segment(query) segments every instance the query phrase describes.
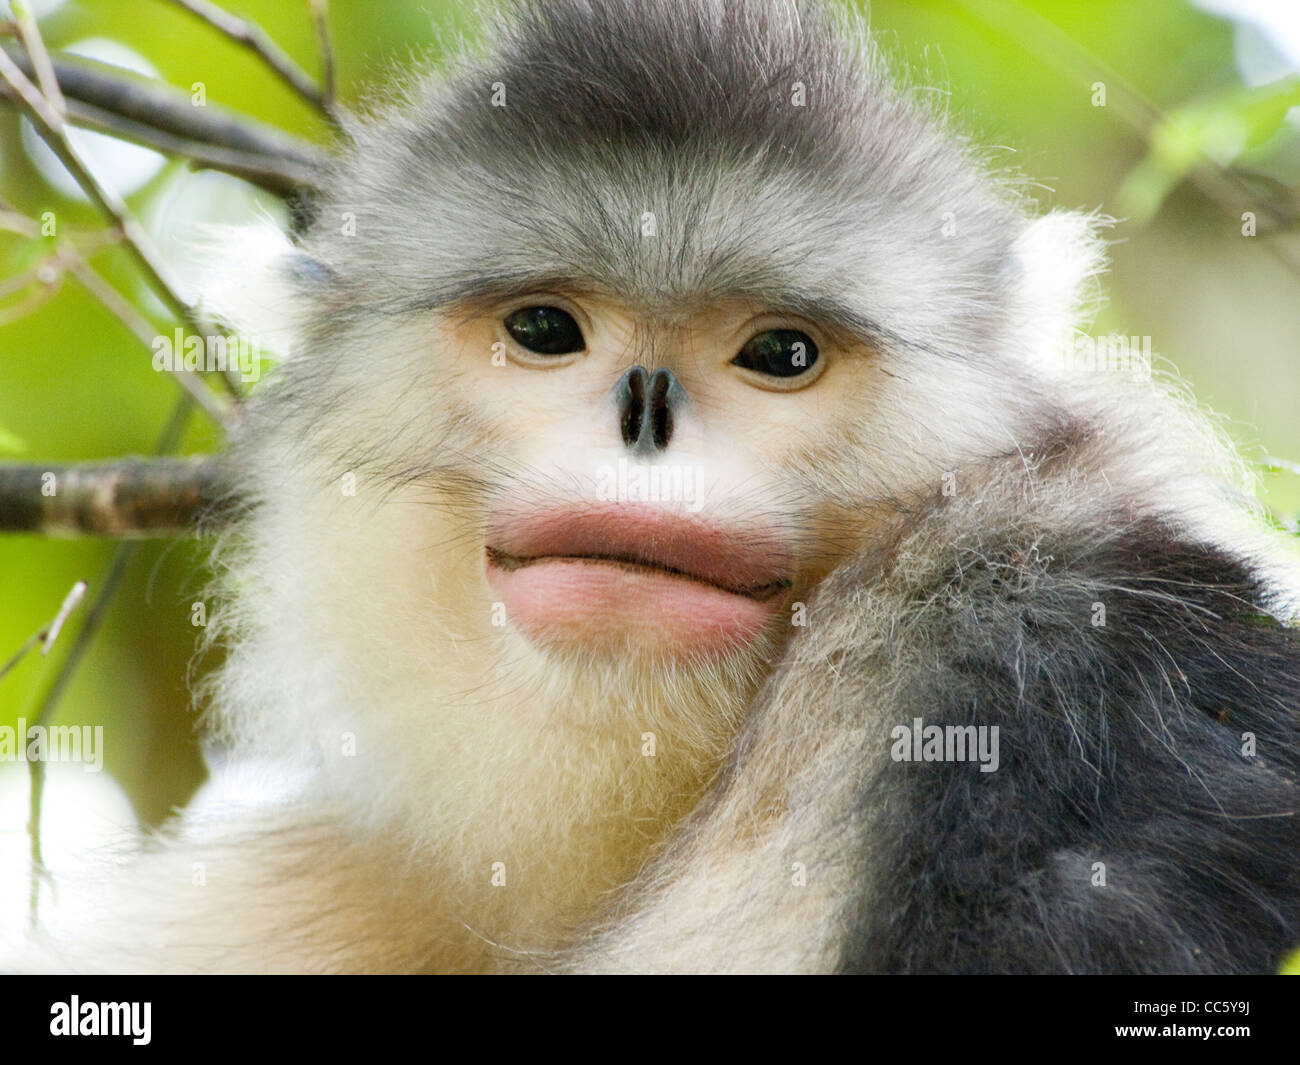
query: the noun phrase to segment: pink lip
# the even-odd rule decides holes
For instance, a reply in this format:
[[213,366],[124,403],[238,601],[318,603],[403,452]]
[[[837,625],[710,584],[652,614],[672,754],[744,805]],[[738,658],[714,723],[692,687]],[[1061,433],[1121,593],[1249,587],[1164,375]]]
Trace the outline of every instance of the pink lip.
[[503,515],[491,523],[486,536],[488,581],[505,605],[509,621],[542,643],[623,650],[643,649],[673,653],[708,654],[754,640],[779,609],[790,582],[792,559],[777,530],[721,524],[683,516],[648,505],[595,505]]

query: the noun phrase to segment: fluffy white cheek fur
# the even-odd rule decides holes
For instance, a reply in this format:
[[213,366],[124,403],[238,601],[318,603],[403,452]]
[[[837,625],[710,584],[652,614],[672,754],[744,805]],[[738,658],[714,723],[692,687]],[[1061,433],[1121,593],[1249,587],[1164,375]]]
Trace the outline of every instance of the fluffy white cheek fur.
[[[400,840],[407,860],[464,905],[481,927],[529,927],[528,902],[577,912],[634,870],[646,849],[696,799],[721,755],[773,649],[761,640],[739,652],[699,665],[542,651],[510,626],[494,625],[494,599],[484,574],[482,538],[467,531],[465,502],[438,498],[425,489],[390,490],[358,478],[355,495],[345,495],[336,478],[315,480],[327,488],[311,493],[300,471],[292,485],[280,480],[244,539],[240,599],[224,623],[239,635],[215,686],[218,712],[228,731],[263,750],[296,753],[322,769],[322,791],[355,813],[357,833]],[[534,890],[492,895],[490,874],[495,861]]]

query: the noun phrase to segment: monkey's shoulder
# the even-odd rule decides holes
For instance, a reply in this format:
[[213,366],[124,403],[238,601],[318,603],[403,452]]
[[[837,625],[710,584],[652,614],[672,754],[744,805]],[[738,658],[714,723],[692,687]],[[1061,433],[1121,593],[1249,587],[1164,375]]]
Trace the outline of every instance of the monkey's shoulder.
[[902,522],[896,535],[844,565],[822,585],[812,607],[820,626],[809,629],[808,640],[839,661],[870,654],[873,668],[904,668],[913,661],[927,669],[1012,680],[1018,701],[1081,678],[1098,677],[1112,692],[1119,683],[1158,678],[1170,700],[1218,716],[1235,709],[1278,710],[1295,722],[1300,671],[1300,628],[1285,616],[1296,590],[1278,587],[1267,561],[1247,549],[1197,535],[1168,517],[1097,507],[1017,507],[939,502]]
[[[897,567],[837,575],[894,600],[888,633],[838,652],[850,672],[891,693],[884,722],[863,722],[899,736],[894,760],[879,759],[861,787],[858,814],[868,823],[873,870],[866,871],[843,963],[850,969],[932,971],[1272,971],[1300,934],[1296,776],[1300,775],[1300,633],[1269,613],[1270,590],[1258,567],[1237,552],[1187,535],[1156,518],[1066,528],[1012,526],[941,540],[922,529],[892,550]],[[949,736],[961,738],[968,755],[953,759]],[[888,810],[909,809],[906,820],[887,816]],[[911,935],[920,926],[931,930],[923,942]]]

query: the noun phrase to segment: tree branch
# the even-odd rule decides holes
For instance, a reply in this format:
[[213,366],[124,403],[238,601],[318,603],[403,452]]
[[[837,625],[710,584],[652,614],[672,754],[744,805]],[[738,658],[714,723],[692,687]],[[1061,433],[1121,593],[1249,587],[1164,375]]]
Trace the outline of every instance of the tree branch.
[[66,113],[65,102],[60,91],[56,75],[36,22],[25,3],[13,3],[16,30],[31,61],[42,92],[50,102],[52,107],[60,114]]
[[126,458],[107,462],[35,464],[0,463],[0,533],[27,533],[66,538],[90,536],[124,540],[179,536],[196,531],[200,521],[220,523],[226,516],[221,461],[210,456],[178,458]]
[[[125,73],[114,67],[88,60],[54,56],[50,60],[65,101],[70,122],[165,152],[193,159],[197,164],[241,177],[283,197],[316,188],[329,159],[325,153],[298,138],[244,116],[239,116],[211,105],[195,107],[187,95]],[[4,53],[29,78],[36,76],[32,61],[18,49],[3,48]],[[14,101],[16,92],[0,81],[0,94]]]

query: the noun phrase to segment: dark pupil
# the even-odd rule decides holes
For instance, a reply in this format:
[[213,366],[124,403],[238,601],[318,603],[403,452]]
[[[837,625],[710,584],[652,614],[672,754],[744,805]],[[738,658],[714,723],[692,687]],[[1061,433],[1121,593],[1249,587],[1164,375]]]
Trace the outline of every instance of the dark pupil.
[[537,353],[551,355],[565,354],[582,350],[585,345],[577,322],[566,311],[553,307],[529,307],[515,312],[507,317],[504,324],[512,337],[524,348]]
[[818,350],[814,342],[807,334],[796,330],[783,329],[764,332],[751,338],[732,361],[736,365],[771,376],[780,377],[792,377],[802,374],[812,367],[818,356]]

